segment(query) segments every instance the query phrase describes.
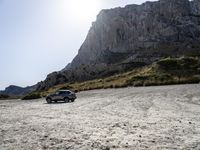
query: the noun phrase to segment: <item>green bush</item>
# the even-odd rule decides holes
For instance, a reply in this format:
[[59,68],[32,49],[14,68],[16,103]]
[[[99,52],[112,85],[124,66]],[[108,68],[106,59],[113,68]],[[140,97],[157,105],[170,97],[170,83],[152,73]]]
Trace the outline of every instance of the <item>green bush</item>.
[[172,79],[172,76],[168,74],[160,74],[154,77],[156,78],[153,79],[160,81],[167,81]]
[[58,90],[67,90],[72,89],[72,87],[68,85],[66,85],[62,87]]
[[190,57],[185,57],[180,60],[183,65],[183,66],[188,67],[195,66],[199,63],[198,58]]
[[144,75],[139,75],[132,77],[132,79],[130,80],[135,81],[142,80],[146,80],[150,78],[150,76]]
[[139,86],[143,86],[144,85],[144,81],[135,81],[133,84],[133,86],[138,87]]
[[167,59],[163,59],[157,62],[157,63],[159,66],[161,68],[165,70],[176,70],[180,68],[180,65],[177,59],[175,58],[165,58]]
[[157,62],[159,69],[170,74],[174,76],[178,76],[180,78],[182,76],[189,76],[200,73],[199,72],[198,69],[200,66],[200,62],[199,58],[189,57],[184,57],[180,58],[169,58],[163,59]]
[[27,95],[22,98],[22,100],[30,100],[37,99],[41,98],[41,95],[38,93],[31,93]]

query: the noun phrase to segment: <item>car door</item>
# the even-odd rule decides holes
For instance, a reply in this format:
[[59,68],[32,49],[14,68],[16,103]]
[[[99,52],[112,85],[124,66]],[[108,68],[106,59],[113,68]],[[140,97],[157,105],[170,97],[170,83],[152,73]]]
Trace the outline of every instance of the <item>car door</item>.
[[58,100],[62,100],[63,98],[63,92],[61,91],[59,91],[57,97]]
[[53,100],[58,100],[59,98],[59,92],[57,92],[53,94]]
[[70,91],[67,91],[66,94],[69,99],[73,99],[72,94]]

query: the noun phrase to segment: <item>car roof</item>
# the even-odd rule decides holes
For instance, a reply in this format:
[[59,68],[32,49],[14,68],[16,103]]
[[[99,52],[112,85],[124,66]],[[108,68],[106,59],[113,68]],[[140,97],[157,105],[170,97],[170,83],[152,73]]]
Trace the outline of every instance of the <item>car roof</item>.
[[72,92],[69,90],[59,90],[56,92]]

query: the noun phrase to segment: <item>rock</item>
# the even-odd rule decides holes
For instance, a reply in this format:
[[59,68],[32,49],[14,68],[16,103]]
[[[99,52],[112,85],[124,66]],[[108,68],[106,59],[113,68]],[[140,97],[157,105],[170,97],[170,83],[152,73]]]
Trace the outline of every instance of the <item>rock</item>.
[[160,14],[169,19],[176,19],[177,17],[181,17],[188,16],[190,13],[190,2],[187,0],[160,0],[160,8],[163,8],[161,9],[160,10]]
[[68,63],[70,64],[66,64],[68,65],[63,69],[60,71],[64,71],[67,70],[71,68],[71,63]]
[[200,0],[194,0],[190,2],[191,6],[191,13],[192,15],[196,15],[196,16],[200,17]]

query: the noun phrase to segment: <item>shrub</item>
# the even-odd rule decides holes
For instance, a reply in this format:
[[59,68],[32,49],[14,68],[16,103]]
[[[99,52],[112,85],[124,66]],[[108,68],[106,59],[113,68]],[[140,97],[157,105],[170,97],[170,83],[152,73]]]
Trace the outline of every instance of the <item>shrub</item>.
[[115,88],[121,88],[128,87],[124,84],[116,84],[112,87]]
[[198,68],[200,67],[200,63],[199,58],[189,57],[183,57],[181,58],[169,58],[163,59],[157,62],[159,69],[165,72],[174,76],[177,76],[179,78],[183,77],[188,76],[194,75],[199,73],[199,72]]
[[106,86],[106,88],[114,88],[113,84],[109,84],[111,85]]
[[62,87],[58,90],[67,90],[72,89],[72,87],[68,85],[66,85]]
[[144,82],[142,81],[136,81],[132,84],[136,87],[145,85],[144,84]]
[[143,82],[143,81],[155,79],[157,77],[154,75],[137,75],[130,78],[131,79],[126,80],[125,84],[128,85],[132,85],[133,83],[138,81]]
[[198,58],[189,57],[185,57],[181,59],[182,64],[186,67],[196,66],[198,63]]
[[134,76],[132,79],[132,81],[145,80],[149,79],[149,76],[143,75],[137,75],[139,76]]
[[80,91],[76,89],[72,91],[76,92],[74,93],[78,93]]
[[1,94],[0,95],[0,99],[8,99],[10,96],[9,95]]
[[172,76],[168,74],[160,74],[156,76],[155,75],[155,80],[163,81],[167,81],[172,79]]
[[179,64],[177,59],[173,58],[165,58],[167,59],[163,59],[157,62],[157,63],[159,66],[161,68],[165,70],[175,70],[180,68],[180,64]]
[[38,93],[31,93],[27,95],[22,98],[22,100],[30,100],[37,99],[41,98],[41,95]]

